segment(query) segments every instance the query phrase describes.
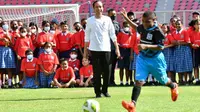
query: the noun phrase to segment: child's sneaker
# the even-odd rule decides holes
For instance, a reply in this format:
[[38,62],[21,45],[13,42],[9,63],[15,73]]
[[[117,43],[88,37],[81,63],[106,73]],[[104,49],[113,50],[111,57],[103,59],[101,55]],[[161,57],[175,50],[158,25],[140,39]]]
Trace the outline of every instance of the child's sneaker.
[[129,86],[129,83],[126,83],[125,86]]
[[124,86],[124,84],[122,83],[120,83],[120,86]]
[[175,88],[173,89],[171,89],[171,95],[172,101],[176,101],[178,97],[179,92],[178,89],[178,84],[174,83],[175,84]]
[[132,102],[130,102],[122,101],[122,106],[127,110],[129,111],[127,112],[136,112],[136,108],[134,103]]

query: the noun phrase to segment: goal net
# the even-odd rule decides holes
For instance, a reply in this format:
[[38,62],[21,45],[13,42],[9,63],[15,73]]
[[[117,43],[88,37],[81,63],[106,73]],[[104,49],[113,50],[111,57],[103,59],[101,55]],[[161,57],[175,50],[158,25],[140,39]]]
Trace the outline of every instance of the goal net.
[[69,26],[70,26],[70,30],[72,30],[73,23],[79,21],[79,5],[77,4],[54,4],[50,5],[24,5],[6,6],[0,6],[0,17],[4,17],[2,18],[6,21],[16,20],[20,20],[24,22],[24,23],[28,25],[30,22],[34,22],[40,27],[43,20],[47,20],[50,21],[54,18],[56,18],[59,22],[63,21],[67,21]]

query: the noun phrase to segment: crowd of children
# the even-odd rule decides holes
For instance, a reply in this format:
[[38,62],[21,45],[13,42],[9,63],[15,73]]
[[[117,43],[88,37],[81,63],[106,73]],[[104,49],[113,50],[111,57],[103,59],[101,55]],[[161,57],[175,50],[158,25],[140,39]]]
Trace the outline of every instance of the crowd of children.
[[[28,28],[24,24],[23,26],[23,22],[14,20],[10,22],[10,24],[5,21],[1,21],[0,34],[0,58],[1,62],[0,69],[0,87],[6,88],[6,81],[9,89],[10,88],[18,87],[23,88],[45,88],[54,87],[65,88],[77,86],[83,87],[92,86],[93,84],[92,80],[93,76],[93,70],[91,65],[89,59],[82,60],[83,51],[84,43],[84,30],[79,22],[74,23],[74,28],[76,31],[74,34],[68,31],[68,26],[66,21],[64,21],[59,24],[57,20],[53,19],[51,22],[47,21],[43,21],[41,29],[33,22],[30,23]],[[18,81],[16,80],[18,75]]]
[[[7,81],[9,88],[17,87],[30,88],[40,88],[55,87],[64,88],[78,86],[82,87],[93,86],[93,69],[89,59],[82,59],[84,44],[84,30],[86,27],[86,19],[82,19],[83,23],[75,22],[73,26],[75,31],[75,33],[70,32],[66,21],[64,21],[59,24],[56,18],[51,21],[43,21],[40,29],[36,23],[31,22],[28,26],[24,25],[22,21],[18,21],[14,20],[9,23],[5,21],[0,21],[0,87],[5,87],[6,80],[6,76],[8,76]],[[181,19],[177,16],[172,17],[169,24],[160,24],[155,21],[166,37],[163,51],[167,65],[167,71],[168,76],[171,80],[180,84],[193,83],[200,84],[199,78],[200,50],[200,18],[198,12],[193,12],[193,20],[189,23],[190,27],[186,29],[183,25]],[[123,22],[123,26],[120,32],[116,35],[121,54],[121,56],[118,60],[118,64],[120,80],[120,85],[124,85],[123,81],[124,71],[125,70],[126,81],[125,85],[129,85],[129,78],[131,86],[133,84],[132,71],[136,69],[137,54],[139,53],[137,45],[140,41],[140,34],[131,28],[127,22]],[[133,18],[132,21],[139,25],[141,21]],[[176,79],[176,73],[178,73],[178,82]],[[150,80],[154,81],[154,77],[150,77]],[[17,74],[19,78],[17,82],[16,78]],[[194,69],[194,76],[192,75]]]

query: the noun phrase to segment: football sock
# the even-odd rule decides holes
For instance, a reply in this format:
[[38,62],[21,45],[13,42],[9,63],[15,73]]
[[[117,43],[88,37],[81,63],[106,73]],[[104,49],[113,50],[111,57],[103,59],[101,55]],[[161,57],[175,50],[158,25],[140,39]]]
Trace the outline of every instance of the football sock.
[[11,86],[12,80],[10,79],[8,79],[8,85]]
[[19,84],[22,84],[22,81],[19,81]]
[[141,86],[134,86],[133,90],[132,91],[132,101],[134,101],[135,105],[136,103],[141,91]]
[[121,81],[119,82],[123,84],[123,81]]
[[128,81],[126,81],[126,84],[128,84]]
[[172,89],[176,88],[175,87],[175,84],[171,82],[169,85],[166,85]]

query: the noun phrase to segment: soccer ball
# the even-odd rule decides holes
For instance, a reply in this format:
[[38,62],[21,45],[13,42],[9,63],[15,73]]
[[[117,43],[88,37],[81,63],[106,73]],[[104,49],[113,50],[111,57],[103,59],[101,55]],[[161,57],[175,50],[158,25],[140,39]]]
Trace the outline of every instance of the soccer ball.
[[88,100],[84,103],[82,108],[83,110],[83,112],[100,112],[100,105],[99,104],[96,100],[90,99]]

